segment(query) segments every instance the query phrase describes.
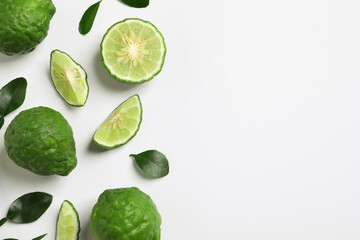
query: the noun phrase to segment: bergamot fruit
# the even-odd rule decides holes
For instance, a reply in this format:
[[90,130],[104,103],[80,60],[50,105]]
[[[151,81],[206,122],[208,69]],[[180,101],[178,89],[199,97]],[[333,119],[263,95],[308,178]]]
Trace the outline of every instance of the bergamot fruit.
[[141,191],[137,187],[129,188],[112,189],[104,191],[100,196],[92,211],[90,223],[92,232],[97,240],[160,240],[160,233],[161,217],[154,203],[149,196]]
[[0,0],[0,52],[1,52],[7,55],[22,54],[30,52],[47,36],[50,22],[56,10],[51,0]]
[[71,127],[63,116],[58,112],[52,109],[45,107],[36,107],[21,112],[15,117],[8,127],[5,133],[5,148],[10,158],[17,165],[40,175],[57,175],[66,176],[76,167],[77,163],[75,144]]

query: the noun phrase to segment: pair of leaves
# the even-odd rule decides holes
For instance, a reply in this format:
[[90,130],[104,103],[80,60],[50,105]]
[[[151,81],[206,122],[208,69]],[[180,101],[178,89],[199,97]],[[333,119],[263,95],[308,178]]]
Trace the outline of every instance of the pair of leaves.
[[131,154],[130,156],[134,158],[137,164],[144,174],[150,177],[157,178],[163,177],[169,174],[169,164],[167,159],[165,155],[160,152],[156,150],[149,150],[138,154]]
[[22,78],[17,78],[13,80],[3,87],[0,91],[0,130],[3,125],[4,123],[4,117],[21,106],[24,102],[26,93],[27,83],[26,79],[21,77]]
[[[79,23],[79,27],[78,29],[80,34],[85,35],[90,31],[92,27],[94,22],[99,8],[102,1],[103,0],[100,0],[88,8],[83,15]],[[137,8],[143,8],[148,6],[149,4],[149,0],[120,0],[124,3],[129,6]]]
[[10,206],[6,217],[0,220],[0,226],[9,220],[10,221],[16,223],[30,223],[35,221],[40,218],[47,209],[48,209],[52,202],[53,197],[49,194],[42,192],[33,192],[24,195],[15,200]]
[[[34,238],[31,240],[40,240],[46,236],[47,234],[48,233],[44,234],[40,236]],[[17,240],[19,239],[11,238],[7,238],[5,239],[2,240]]]

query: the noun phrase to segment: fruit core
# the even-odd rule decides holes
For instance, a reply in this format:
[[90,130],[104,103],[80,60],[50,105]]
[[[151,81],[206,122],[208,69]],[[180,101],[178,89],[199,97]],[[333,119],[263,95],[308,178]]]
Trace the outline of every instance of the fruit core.
[[144,61],[144,57],[150,53],[145,47],[146,47],[147,41],[146,39],[141,40],[140,38],[136,36],[134,32],[131,32],[130,36],[123,34],[121,37],[126,46],[121,49],[118,53],[119,57],[118,56],[118,61],[123,63],[125,64],[130,61],[132,62],[134,66],[137,66],[137,64],[143,65]]
[[111,123],[114,128],[116,124],[117,125],[121,124],[120,125],[120,127],[124,127],[124,115],[125,115],[127,111],[125,110],[121,110],[112,118]]

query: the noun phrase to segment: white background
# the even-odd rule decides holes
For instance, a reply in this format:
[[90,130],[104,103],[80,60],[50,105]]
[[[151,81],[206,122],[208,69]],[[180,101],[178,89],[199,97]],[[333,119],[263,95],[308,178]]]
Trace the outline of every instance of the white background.
[[[102,3],[92,31],[85,37],[78,34],[77,27],[82,14],[93,1],[81,0],[54,0],[57,10],[52,21],[48,37],[30,54],[11,57],[0,55],[0,86],[21,75],[28,79],[28,90],[24,105],[6,118],[6,122],[0,133],[0,216],[4,216],[10,203],[25,192],[44,191],[53,194],[54,200],[49,210],[35,223],[24,225],[7,223],[0,228],[0,238],[11,237],[26,240],[44,233],[50,233],[45,239],[54,239],[57,213],[63,200],[68,199],[76,206],[81,218],[81,240],[93,240],[89,226],[89,218],[92,208],[103,189],[136,186],[152,197],[163,217],[162,240],[311,240],[360,240],[360,41],[360,3],[356,0],[313,0],[293,1],[285,0],[219,1],[211,0],[183,1],[153,0],[147,9],[132,9],[114,0],[107,0]],[[41,177],[18,167],[9,160],[3,145],[3,135],[8,124],[19,111],[40,105],[51,107],[61,112],[73,127],[77,147],[78,167],[67,177]],[[138,17],[153,22],[165,37],[168,51],[163,71],[152,81],[139,85],[122,84],[111,78],[102,65],[99,54],[99,46],[103,35],[112,24],[128,17]],[[135,92],[142,98],[144,111],[143,122],[137,136],[126,145],[110,151],[103,151],[91,143],[93,133],[112,110]],[[66,51],[87,70],[90,89],[89,100],[83,108],[74,108],[65,104],[56,92],[49,77],[49,55],[54,48]],[[142,152],[149,149],[157,149],[166,154],[170,162],[170,174],[165,178],[154,180],[144,178],[137,171],[129,154]]]

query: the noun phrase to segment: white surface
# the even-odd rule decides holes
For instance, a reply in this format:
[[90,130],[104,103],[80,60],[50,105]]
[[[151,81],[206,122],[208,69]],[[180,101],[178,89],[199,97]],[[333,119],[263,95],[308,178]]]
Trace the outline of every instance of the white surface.
[[[208,0],[180,1],[153,0],[147,9],[131,9],[114,0],[103,2],[92,31],[85,38],[77,32],[77,25],[82,14],[91,2],[84,0],[53,0],[57,8],[48,37],[34,52],[23,56],[12,57],[0,56],[0,86],[18,76],[25,76],[29,83],[26,101],[21,108],[7,117],[5,126],[0,130],[0,215],[4,215],[11,202],[19,196],[30,191],[45,191],[54,194],[54,203],[42,218],[33,224],[23,225],[6,224],[0,228],[0,238],[13,237],[25,240],[47,232],[47,239],[54,239],[56,216],[61,203],[65,198],[73,202],[81,216],[81,240],[93,240],[89,228],[89,215],[98,195],[106,188],[137,186],[153,198],[163,218],[162,240],[239,240],[311,240],[354,240],[360,238],[360,106],[360,62],[359,1],[314,0],[292,1],[285,0],[223,1]],[[77,145],[78,167],[67,177],[41,177],[15,166],[8,158],[3,146],[3,135],[8,124],[19,111],[39,105],[49,106],[61,112],[73,127]],[[164,70],[151,82],[140,85],[121,84],[109,76],[100,62],[99,47],[102,37],[110,25],[127,17],[139,17],[153,22],[165,36],[168,51]],[[125,146],[109,151],[101,151],[90,143],[93,133],[110,112],[120,103],[134,93],[139,93],[144,109],[143,123],[137,136]],[[49,78],[49,54],[55,48],[66,51],[86,69],[89,76],[90,94],[87,104],[82,108],[69,107],[58,96]],[[158,180],[145,179],[137,173],[129,154],[143,151],[148,149],[158,149],[168,156],[171,166],[169,176]]]

